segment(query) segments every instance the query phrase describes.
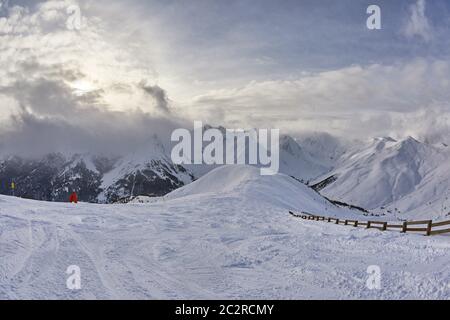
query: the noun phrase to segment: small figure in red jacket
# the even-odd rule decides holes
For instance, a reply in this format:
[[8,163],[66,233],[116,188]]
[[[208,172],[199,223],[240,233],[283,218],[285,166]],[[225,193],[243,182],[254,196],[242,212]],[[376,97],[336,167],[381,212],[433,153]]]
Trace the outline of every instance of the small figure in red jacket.
[[76,192],[72,192],[72,193],[69,198],[69,202],[72,203],[77,203],[78,201],[78,197]]

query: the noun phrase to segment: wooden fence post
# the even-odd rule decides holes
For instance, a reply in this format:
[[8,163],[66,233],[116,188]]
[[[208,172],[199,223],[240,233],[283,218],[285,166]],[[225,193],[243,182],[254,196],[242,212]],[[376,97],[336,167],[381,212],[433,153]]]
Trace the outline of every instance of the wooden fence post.
[[348,225],[348,220],[345,220],[345,221],[344,225]]
[[387,228],[387,222],[383,222],[382,232],[383,230],[384,232]]
[[427,227],[426,236],[430,236],[431,234],[432,224],[432,220],[429,220],[427,224]]
[[358,221],[355,221],[354,226],[354,227],[358,227]]
[[331,218],[329,216],[328,221],[329,222],[331,222]]
[[367,228],[368,230],[371,226],[371,222],[369,221],[367,221]]
[[407,221],[404,221],[402,227],[402,232],[405,233],[407,232]]
[[339,224],[339,219],[337,218],[335,223],[338,224]]

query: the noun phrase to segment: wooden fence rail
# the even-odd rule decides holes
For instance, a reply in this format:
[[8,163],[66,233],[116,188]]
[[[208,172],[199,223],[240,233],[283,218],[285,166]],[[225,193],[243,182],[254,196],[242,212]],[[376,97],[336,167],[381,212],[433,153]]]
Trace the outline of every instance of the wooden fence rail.
[[332,221],[336,224],[350,225],[356,227],[363,226],[370,230],[370,228],[377,229],[383,231],[390,229],[401,229],[401,232],[405,233],[408,232],[423,232],[427,236],[442,234],[446,233],[450,233],[450,228],[433,230],[433,228],[445,226],[450,226],[450,220],[446,221],[436,222],[431,221],[433,220],[411,221],[405,221],[400,224],[393,224],[389,222],[377,221],[362,221],[319,216],[305,212],[299,214],[289,211],[290,214],[295,217],[300,218],[307,220],[324,221],[331,223]]

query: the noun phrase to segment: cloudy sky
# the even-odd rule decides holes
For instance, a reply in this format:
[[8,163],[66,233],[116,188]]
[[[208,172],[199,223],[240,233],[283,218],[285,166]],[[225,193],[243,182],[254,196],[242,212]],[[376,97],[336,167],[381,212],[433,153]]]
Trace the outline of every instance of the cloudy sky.
[[[262,0],[216,1],[62,0],[40,1],[18,0],[0,0],[0,142],[4,148],[42,148],[42,142],[53,147],[74,146],[97,148],[99,143],[107,149],[118,143],[128,145],[147,138],[149,133],[182,125],[192,126],[192,119],[232,128],[245,127],[281,128],[282,132],[324,131],[347,137],[370,137],[382,135],[442,138],[449,136],[450,90],[450,3],[445,0],[370,1],[366,0]],[[372,3],[381,7],[381,30],[369,30],[366,25],[367,9]]]

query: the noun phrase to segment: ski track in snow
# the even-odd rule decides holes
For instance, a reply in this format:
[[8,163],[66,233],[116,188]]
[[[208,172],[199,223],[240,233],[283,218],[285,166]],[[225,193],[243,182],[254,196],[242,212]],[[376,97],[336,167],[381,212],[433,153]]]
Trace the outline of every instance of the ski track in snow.
[[[160,200],[149,204],[107,205],[47,203],[0,196],[0,299],[219,299],[223,298],[270,299],[450,299],[450,236],[426,237],[419,235],[355,228],[293,218],[287,213],[293,202],[286,206],[283,201],[271,202],[264,183],[253,177],[238,184],[232,191],[194,194]],[[66,289],[66,270],[69,265],[78,265],[81,269],[81,290]],[[369,290],[366,286],[368,265],[378,265],[381,269],[381,290]]]

